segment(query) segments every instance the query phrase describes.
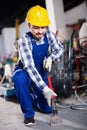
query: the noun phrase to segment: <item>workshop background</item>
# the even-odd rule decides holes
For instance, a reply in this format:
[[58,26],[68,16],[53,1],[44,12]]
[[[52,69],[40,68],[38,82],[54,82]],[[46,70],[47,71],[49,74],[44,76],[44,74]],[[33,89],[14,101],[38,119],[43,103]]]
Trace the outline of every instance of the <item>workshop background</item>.
[[[71,0],[73,1],[67,0],[1,0],[0,3],[0,130],[20,130],[18,129],[25,130],[45,130],[43,129],[52,130],[87,130],[87,0]],[[29,29],[25,20],[26,14],[29,8],[38,4],[46,8],[47,8],[51,22],[50,28],[54,33],[62,35],[66,40],[63,44],[64,48],[64,54],[58,59],[53,62],[52,70],[49,74],[51,80],[50,84],[52,88],[57,94],[57,98],[54,100],[52,108],[56,109],[56,115],[62,118],[62,122],[57,125],[51,126],[49,125],[50,121],[51,115],[44,114],[36,111],[35,114],[36,125],[33,127],[25,127],[23,123],[23,118],[17,98],[15,92],[14,85],[11,79],[14,69],[16,62],[17,64],[18,56],[17,50],[15,50],[16,45],[16,40],[26,32],[30,30]],[[53,116],[55,111],[52,112]]]
[[[65,44],[64,42],[63,44],[64,48],[64,53],[61,58],[54,62],[53,65],[51,74],[52,78],[52,82],[55,90],[58,95],[58,97],[62,98],[66,98],[72,95],[73,91],[77,89],[77,85],[79,89],[80,88],[84,88],[87,90],[87,61],[87,0],[75,0],[71,1],[67,0],[50,0],[50,2],[47,0],[17,0],[13,1],[9,0],[7,1],[3,0],[1,4],[0,5],[0,72],[0,77],[1,83],[6,83],[7,81],[6,77],[3,77],[4,73],[4,69],[6,64],[10,64],[11,68],[9,70],[9,75],[12,75],[14,67],[17,61],[18,57],[17,53],[14,46],[16,46],[16,40],[22,35],[26,32],[30,30],[29,29],[25,20],[26,14],[29,8],[37,4],[47,8],[51,22],[51,24],[49,27],[57,36],[59,32],[66,40]],[[2,89],[5,88],[1,86],[0,89],[1,94],[5,93],[5,97],[6,95],[6,91],[9,85],[7,84],[5,92]],[[12,87],[12,91],[7,94],[7,95],[14,94],[13,88]],[[83,43],[83,39],[85,36],[85,45],[81,44]],[[8,78],[8,82],[12,81]],[[12,85],[11,83],[10,86]]]

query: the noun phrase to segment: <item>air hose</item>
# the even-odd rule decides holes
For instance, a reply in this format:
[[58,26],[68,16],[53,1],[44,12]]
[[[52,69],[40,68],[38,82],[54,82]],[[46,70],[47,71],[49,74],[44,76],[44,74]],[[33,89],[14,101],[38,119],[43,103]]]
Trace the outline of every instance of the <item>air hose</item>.
[[[74,94],[75,92],[74,99],[72,99],[73,101],[72,102],[74,103],[69,104],[65,103],[61,103],[61,102],[56,104],[57,107],[62,108],[70,108],[76,110],[87,110],[87,102],[86,104],[87,101],[82,100],[78,94],[77,92],[77,88],[76,87],[72,87],[74,88]],[[80,88],[86,86],[87,86],[87,84],[82,85],[77,87]],[[78,104],[77,105],[76,100],[78,100]],[[86,92],[86,91],[85,90],[85,92]],[[85,94],[85,93],[84,92],[84,94]]]

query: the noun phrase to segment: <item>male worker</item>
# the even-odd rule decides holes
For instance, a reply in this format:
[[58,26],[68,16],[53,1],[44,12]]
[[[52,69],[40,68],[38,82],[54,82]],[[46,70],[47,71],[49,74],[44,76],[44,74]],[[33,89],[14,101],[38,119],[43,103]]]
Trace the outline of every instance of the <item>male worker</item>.
[[[16,67],[13,76],[12,80],[13,78],[14,85],[16,92],[17,97],[21,107],[21,109],[24,115],[24,124],[28,126],[29,125],[33,125],[35,124],[34,115],[35,115],[34,108],[39,110],[40,112],[47,113],[51,113],[52,111],[51,105],[50,104],[50,100],[51,96],[57,96],[55,92],[54,92],[48,87],[47,76],[47,71],[51,71],[52,62],[61,56],[63,52],[63,48],[61,44],[58,40],[54,33],[50,32],[48,28],[49,24],[50,26],[50,21],[48,15],[48,13],[46,9],[38,5],[36,5],[29,10],[26,17],[26,20],[28,24],[30,30],[31,31],[26,33],[21,37],[20,37],[18,41],[19,59],[19,63]],[[49,47],[51,51],[49,52]]]

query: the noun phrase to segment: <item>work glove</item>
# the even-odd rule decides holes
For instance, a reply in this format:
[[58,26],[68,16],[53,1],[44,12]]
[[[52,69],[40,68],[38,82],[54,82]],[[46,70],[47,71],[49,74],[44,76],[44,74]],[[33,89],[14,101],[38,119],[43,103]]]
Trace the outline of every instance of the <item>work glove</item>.
[[49,106],[51,106],[51,96],[56,96],[58,95],[49,88],[50,87],[45,87],[44,89],[43,87],[43,92],[44,96],[47,101]]
[[52,65],[52,61],[50,57],[46,58],[45,56],[43,63],[43,67],[49,72],[51,71]]

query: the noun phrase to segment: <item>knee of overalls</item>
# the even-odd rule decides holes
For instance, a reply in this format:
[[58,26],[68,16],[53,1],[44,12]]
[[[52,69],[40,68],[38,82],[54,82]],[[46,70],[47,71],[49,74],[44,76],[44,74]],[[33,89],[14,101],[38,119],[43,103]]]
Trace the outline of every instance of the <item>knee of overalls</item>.
[[12,80],[14,82],[24,82],[22,81],[26,80],[27,75],[27,71],[26,73],[23,69],[19,69],[17,70],[13,73]]

